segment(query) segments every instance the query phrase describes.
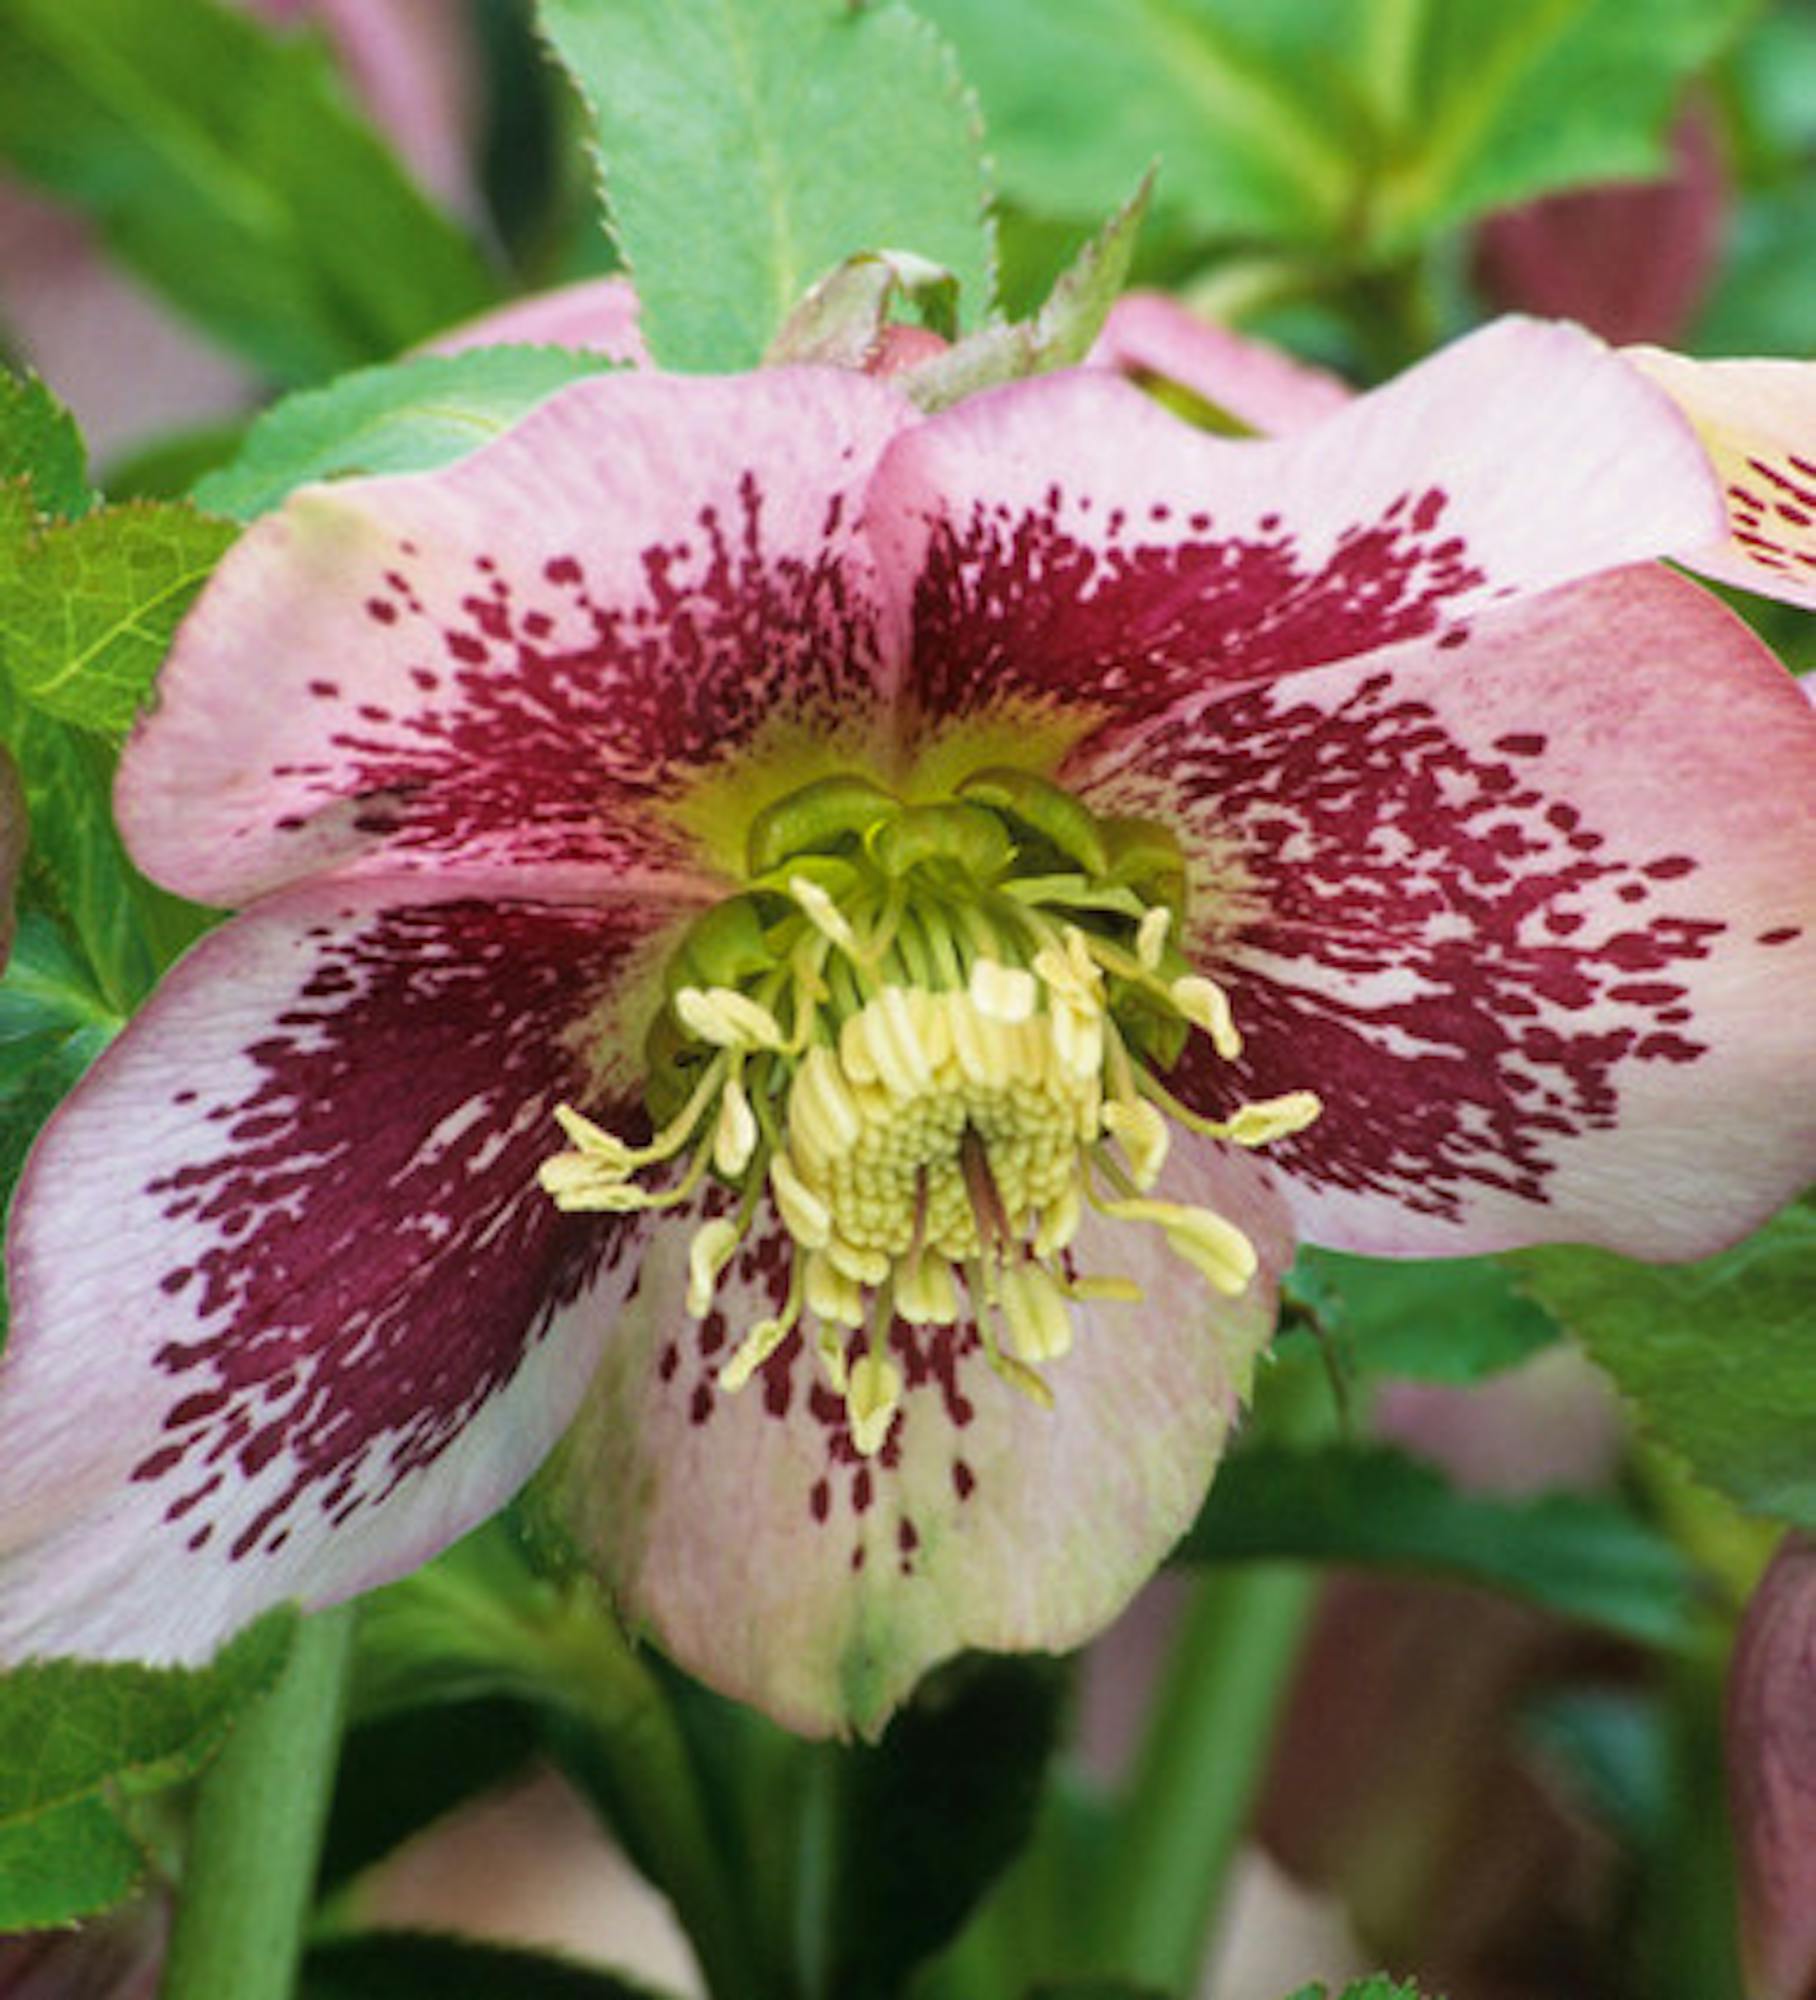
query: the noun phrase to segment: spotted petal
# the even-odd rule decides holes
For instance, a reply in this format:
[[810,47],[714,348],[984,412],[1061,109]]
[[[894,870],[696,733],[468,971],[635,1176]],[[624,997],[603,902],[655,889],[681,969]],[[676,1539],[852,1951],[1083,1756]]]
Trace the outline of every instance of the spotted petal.
[[1727,532],[1717,541],[1684,557],[1689,566],[1722,582],[1816,609],[1816,363],[1775,360],[1698,362],[1655,348],[1634,348],[1628,357],[1675,399],[1695,427],[1724,485],[1728,504]]
[[135,858],[154,876],[196,900],[234,905],[321,868],[381,871],[538,865],[598,886],[711,865],[713,781],[738,771],[740,833],[772,764],[783,787],[825,760],[861,754],[876,711],[883,645],[868,556],[855,531],[856,500],[883,444],[913,413],[890,389],[855,376],[801,369],[733,381],[630,375],[581,382],[549,399],[503,439],[442,471],[304,488],[241,539],[184,625],[159,683],[157,708],[124,753],[117,808]]
[[1644,1257],[1699,1256],[1744,1232],[1816,1172],[1816,1058],[1805,1001],[1816,973],[1816,826],[1808,812],[1816,717],[1796,684],[1735,618],[1695,585],[1649,566],[1558,591],[1484,617],[1457,648],[1413,642],[1375,656],[1189,702],[1139,736],[1085,751],[1067,774],[1095,809],[1154,814],[1189,830],[1197,878],[1198,954],[1228,985],[1248,1048],[1233,1071],[1191,1052],[1175,1084],[1203,1104],[1309,1086],[1324,1100],[1321,1119],[1268,1154],[1290,1181],[1297,1219],[1314,1240],[1373,1253],[1431,1255],[1582,1238]]
[[0,1381],[0,1657],[45,1652],[192,1660],[262,1608],[288,1597],[328,1603],[407,1570],[498,1508],[544,1456],[572,1414],[636,1266],[636,1227],[615,1219],[561,1217],[535,1186],[535,1169],[557,1138],[550,1111],[563,1096],[624,1110],[626,1075],[594,1069],[586,1050],[628,1043],[641,968],[669,913],[625,900],[602,911],[527,900],[435,900],[428,886],[393,882],[308,888],[273,900],[212,935],[186,958],[44,1131],[15,1207],[8,1272],[15,1321]]
[[786,1280],[782,1243],[773,1222],[758,1225],[703,1323],[684,1314],[685,1242],[660,1242],[579,1423],[538,1492],[638,1619],[690,1670],[804,1733],[876,1732],[929,1666],[961,1649],[1065,1649],[1091,1635],[1117,1612],[1195,1515],[1273,1319],[1273,1279],[1291,1255],[1280,1206],[1256,1164],[1203,1148],[1172,1171],[1172,1194],[1215,1204],[1250,1233],[1264,1267],[1241,1301],[1219,1300],[1148,1231],[1087,1224],[1074,1247],[1080,1269],[1129,1272],[1147,1288],[1147,1303],[1077,1308],[1074,1350],[1048,1367],[1051,1412],[1004,1384],[987,1366],[974,1329],[895,1329],[893,1351],[909,1383],[882,1452],[866,1461],[852,1452],[844,1409],[796,1335],[734,1396],[714,1384],[737,1336],[773,1307]]
[[1014,719],[1024,749],[1115,714],[1124,724],[1209,683],[1267,680],[1421,635],[1441,640],[1502,599],[1707,541],[1721,521],[1720,498],[1695,437],[1669,400],[1587,336],[1567,327],[1512,321],[1488,328],[1308,430],[1285,439],[1241,442],[1204,437],[1101,370],[1018,385],[970,400],[897,441],[881,469],[873,502],[880,540],[898,571],[916,576],[911,690],[927,723],[990,716]]

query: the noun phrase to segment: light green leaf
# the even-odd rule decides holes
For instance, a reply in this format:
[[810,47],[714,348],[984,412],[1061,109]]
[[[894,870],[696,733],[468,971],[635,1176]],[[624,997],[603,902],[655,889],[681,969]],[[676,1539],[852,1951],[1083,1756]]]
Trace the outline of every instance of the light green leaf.
[[948,50],[928,24],[899,4],[853,7],[844,0],[704,0],[679,8],[664,0],[539,0],[541,25],[588,103],[612,229],[638,286],[645,337],[658,363],[676,369],[728,370],[755,366],[807,288],[861,251],[907,251],[953,272],[974,322],[993,302],[993,282],[977,121]]
[[1514,1502],[1459,1492],[1438,1470],[1388,1447],[1334,1444],[1303,1452],[1266,1444],[1237,1451],[1221,1467],[1204,1510],[1175,1556],[1189,1561],[1288,1560],[1374,1565],[1431,1574],[1513,1594],[1575,1619],[1651,1645],[1673,1647],[1686,1641],[1693,1607],[1691,1573],[1670,1543],[1611,1502],[1563,1493]]
[[[1420,1989],[1411,1983],[1400,1983],[1381,1973],[1347,1985],[1335,2000],[1422,2000]],[[1288,2000],[1333,2000],[1331,1990],[1323,1984],[1312,1984],[1297,1990]]]
[[197,483],[193,497],[201,507],[243,522],[275,507],[299,484],[342,476],[426,470],[451,462],[500,434],[542,400],[570,382],[618,367],[599,355],[555,347],[502,345],[445,356],[420,356],[350,374],[321,389],[299,392],[277,403],[254,423],[233,460]]
[[85,450],[74,420],[37,377],[0,370],[0,483],[23,479],[29,483],[33,505],[38,513],[70,519],[85,512],[97,499],[88,484]]
[[0,524],[0,660],[20,695],[49,714],[103,733],[123,733],[147,695],[178,623],[237,531],[184,502],[136,502],[21,534],[17,518]]
[[1685,1265],[1643,1265],[1588,1248],[1525,1251],[1507,1260],[1527,1290],[1581,1341],[1633,1402],[1647,1431],[1682,1457],[1694,1472],[1747,1509],[1816,1528],[1816,1197],[1790,1206],[1752,1238],[1719,1256]]
[[384,356],[484,308],[496,290],[474,246],[414,185],[352,105],[322,45],[315,36],[278,35],[216,0],[7,0],[0,12],[0,149],[18,171],[86,210],[100,223],[114,249],[209,329],[283,380],[305,379]]
[[296,1614],[287,1608],[269,1614],[228,1646],[209,1666],[192,1670],[54,1660],[29,1663],[0,1678],[0,1826],[17,1821],[41,1822],[41,1815],[73,1804],[111,1783],[143,1789],[190,1775],[213,1753],[236,1712],[273,1685],[288,1656],[295,1632]]
[[0,1825],[0,1932],[45,1929],[112,1909],[131,1895],[143,1871],[145,1859],[130,1835],[103,1801],[90,1797],[26,1822]]
[[1456,1384],[1472,1382],[1515,1365],[1557,1338],[1557,1327],[1538,1306],[1520,1294],[1511,1275],[1490,1258],[1422,1262],[1363,1258],[1309,1248],[1302,1250],[1290,1283],[1328,1328],[1347,1343],[1357,1362],[1367,1372]]

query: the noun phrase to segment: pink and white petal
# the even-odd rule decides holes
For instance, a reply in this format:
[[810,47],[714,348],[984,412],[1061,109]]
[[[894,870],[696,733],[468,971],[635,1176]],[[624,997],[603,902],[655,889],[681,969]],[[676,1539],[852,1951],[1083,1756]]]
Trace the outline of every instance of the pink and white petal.
[[424,351],[446,355],[507,343],[544,344],[594,351],[640,368],[651,365],[640,327],[640,303],[629,278],[613,277],[586,280],[512,301],[427,342]]
[[1497,611],[1446,651],[1422,644],[1206,699],[1062,773],[1094,808],[1159,816],[1187,834],[1197,878],[1196,954],[1229,988],[1247,1049],[1233,1070],[1194,1044],[1175,1086],[1207,1107],[1304,1086],[1324,1100],[1319,1121],[1269,1150],[1309,1239],[1374,1254],[1434,1255],[1576,1238],[1653,1259],[1702,1255],[1741,1235],[1816,1173],[1816,1054],[1806,1004],[1816,973],[1816,712],[1770,654],[1711,596],[1667,571],[1646,566]]
[[1566,327],[1508,320],[1481,331],[1296,437],[1239,442],[1206,437],[1100,369],[1038,379],[968,400],[900,438],[885,457],[871,501],[875,532],[893,572],[916,577],[911,689],[924,722],[995,715],[1076,732],[1111,714],[1128,723],[1209,684],[1268,680],[1416,637],[1442,638],[1494,603],[1706,541],[1721,517],[1720,497],[1696,439],[1672,402],[1588,336]]
[[1627,357],[1676,401],[1696,430],[1726,491],[1728,519],[1724,537],[1681,557],[1690,567],[1723,583],[1816,609],[1816,363],[1787,360],[1694,361],[1658,348],[1628,348]]
[[[890,655],[872,563],[855,521],[864,486],[885,443],[915,413],[893,390],[837,371],[780,370],[725,379],[628,374],[579,382],[551,397],[505,436],[453,466],[427,473],[309,486],[249,530],[224,561],[181,629],[159,682],[157,705],[125,749],[116,804],[130,848],[147,873],[200,902],[236,904],[314,871],[559,868],[593,887],[702,867],[702,837],[682,824],[689,801],[716,779],[789,786],[869,746],[878,731]],[[763,799],[744,797],[737,833]]]
[[567,1425],[636,1269],[640,1223],[560,1216],[535,1184],[536,1165],[560,1144],[550,1113],[564,1098],[635,1116],[627,1078],[595,1052],[623,1047],[667,909],[627,899],[606,910],[523,901],[435,901],[428,885],[394,882],[316,887],[271,901],[209,936],[184,960],[51,1121],[30,1158],[13,1213],[9,1259],[14,1325],[0,1368],[0,1658],[44,1653],[177,1660],[202,1658],[238,1625],[277,1601],[332,1602],[412,1568],[507,1501]]
[[1220,1300],[1149,1231],[1089,1223],[1074,1245],[1078,1268],[1137,1275],[1148,1302],[1076,1308],[1074,1351],[1045,1370],[1055,1406],[1046,1412],[988,1368],[974,1327],[893,1330],[893,1353],[907,1380],[902,1405],[880,1453],[865,1461],[851,1447],[844,1408],[797,1332],[738,1394],[720,1392],[715,1378],[745,1329],[773,1310],[787,1286],[788,1250],[772,1218],[740,1253],[707,1320],[685,1317],[685,1234],[658,1242],[578,1423],[534,1495],[610,1582],[624,1610],[691,1672],[804,1734],[876,1734],[928,1668],[961,1649],[1062,1650],[1082,1642],[1114,1617],[1194,1517],[1274,1320],[1274,1281],[1292,1255],[1282,1206],[1258,1163],[1202,1147],[1176,1161],[1170,1192],[1214,1204],[1251,1234],[1264,1269],[1241,1301]]
[[1155,380],[1177,384],[1259,434],[1281,435],[1312,426],[1345,407],[1356,393],[1336,375],[1300,361],[1283,350],[1212,323],[1161,292],[1139,291],[1126,294],[1113,305],[1086,365],[1111,369],[1143,386]]

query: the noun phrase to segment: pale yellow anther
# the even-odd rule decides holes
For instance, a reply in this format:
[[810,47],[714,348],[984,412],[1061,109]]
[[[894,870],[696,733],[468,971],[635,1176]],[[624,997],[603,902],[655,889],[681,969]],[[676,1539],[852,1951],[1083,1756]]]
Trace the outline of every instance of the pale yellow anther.
[[968,984],[969,997],[977,1012],[993,1020],[1013,1024],[1027,1021],[1034,1013],[1038,990],[1036,978],[1025,969],[1008,967],[988,958],[979,958],[972,966]]
[[714,1130],[713,1163],[717,1171],[728,1180],[735,1180],[750,1163],[758,1137],[758,1127],[747,1094],[737,1077],[730,1077],[724,1086]]
[[1102,1212],[1113,1219],[1150,1223],[1162,1229],[1172,1250],[1195,1267],[1217,1291],[1233,1297],[1246,1290],[1258,1267],[1258,1258],[1250,1239],[1235,1225],[1211,1209],[1165,1201],[1138,1199],[1100,1201]]
[[1166,1160],[1170,1142],[1169,1128],[1156,1106],[1144,1099],[1121,1099],[1105,1104],[1102,1114],[1102,1126],[1116,1138],[1126,1158],[1134,1184],[1144,1192],[1155,1184]]
[[694,1318],[704,1318],[710,1310],[720,1275],[735,1253],[742,1233],[730,1218],[709,1219],[696,1230],[689,1246],[689,1276],[685,1308]]
[[1067,1296],[1081,1303],[1094,1303],[1098,1302],[1140,1304],[1145,1301],[1145,1291],[1133,1280],[1116,1274],[1096,1274],[1069,1281],[1061,1286]]
[[1171,910],[1164,906],[1153,906],[1146,911],[1138,926],[1136,938],[1136,953],[1139,964],[1147,971],[1156,971],[1161,963],[1172,918]]
[[951,1266],[944,1258],[924,1253],[898,1273],[895,1295],[896,1309],[901,1318],[913,1325],[953,1325],[959,1316],[959,1298]]
[[859,944],[850,922],[829,893],[809,878],[795,874],[788,879],[788,892],[816,929],[840,950],[855,958],[859,951]]
[[1000,1288],[1001,1308],[1015,1354],[1031,1364],[1060,1360],[1071,1350],[1074,1329],[1066,1301],[1053,1279],[1037,1265],[1026,1264],[1009,1268],[1003,1275]]
[[1043,1410],[1052,1411],[1054,1400],[1050,1387],[1036,1371],[1013,1356],[996,1349],[986,1353],[989,1364],[1004,1382],[1027,1397]]
[[725,1362],[717,1376],[717,1387],[733,1394],[744,1387],[756,1372],[784,1342],[792,1330],[797,1312],[759,1321]]
[[788,1101],[790,1135],[799,1136],[807,1152],[823,1160],[835,1158],[849,1151],[862,1135],[863,1125],[838,1061],[829,1049],[819,1045],[808,1051],[795,1075]]
[[822,1198],[805,1184],[787,1152],[778,1150],[771,1158],[769,1168],[771,1193],[785,1226],[798,1244],[808,1249],[823,1249],[831,1241],[833,1217]]
[[1168,989],[1173,1005],[1186,1020],[1207,1034],[1218,1054],[1226,1060],[1233,1060],[1241,1053],[1242,1039],[1235,1025],[1228,997],[1216,983],[1200,975],[1187,975],[1174,980]]
[[823,1322],[854,1329],[864,1325],[866,1317],[865,1295],[862,1286],[838,1267],[823,1250],[814,1250],[806,1255],[804,1292],[806,1307]]
[[1050,1010],[1054,1058],[1070,1077],[1081,1079],[1095,1077],[1102,1071],[1105,1052],[1104,1017],[1101,1008],[1085,1009],[1061,999]]
[[1243,1105],[1221,1128],[1222,1134],[1234,1143],[1246,1146],[1261,1146],[1295,1134],[1311,1125],[1321,1113],[1322,1105],[1315,1093],[1302,1090]]
[[677,1019],[693,1036],[720,1048],[776,1051],[784,1047],[784,1034],[773,1013],[767,1007],[734,989],[725,987],[683,987],[675,994],[673,1004]]
[[602,1161],[630,1161],[633,1152],[615,1135],[601,1127],[566,1103],[556,1105],[553,1114],[555,1121],[577,1151],[591,1159]]
[[879,1286],[891,1273],[891,1258],[883,1251],[851,1243],[835,1233],[824,1247],[826,1254],[837,1268],[860,1285]]
[[890,985],[858,1017],[866,1024],[867,1041],[879,1081],[898,1099],[906,1100],[922,1093],[930,1086],[932,1075],[930,1059],[906,989]]
[[1103,999],[1102,973],[1090,951],[1088,942],[1081,930],[1069,925],[1064,930],[1060,947],[1044,946],[1033,958],[1033,970],[1058,998],[1087,1011],[1100,1011]]
[[1076,1235],[1083,1216],[1083,1202],[1078,1180],[1075,1176],[1067,1181],[1057,1198],[1048,1204],[1043,1211],[1032,1245],[1033,1253],[1040,1260],[1053,1257],[1068,1247]]
[[848,1386],[848,1361],[845,1342],[838,1328],[831,1323],[822,1320],[816,1339],[816,1350],[829,1387],[836,1396],[844,1397]]
[[902,1396],[902,1376],[892,1360],[868,1351],[850,1367],[845,1393],[851,1441],[858,1454],[871,1457],[883,1446]]

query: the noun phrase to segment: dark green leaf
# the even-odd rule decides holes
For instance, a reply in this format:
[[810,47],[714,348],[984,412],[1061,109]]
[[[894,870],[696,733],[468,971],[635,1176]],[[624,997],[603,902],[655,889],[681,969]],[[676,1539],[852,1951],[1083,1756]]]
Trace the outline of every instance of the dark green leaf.
[[949,1941],[998,1874],[1012,1861],[1032,1830],[1047,1762],[1055,1745],[1065,1682],[1053,1662],[981,1658],[960,1662],[923,1688],[875,1748],[851,1750],[841,1758],[841,1805],[831,1923],[832,1991],[851,1996],[897,1994],[908,1971]]
[[88,484],[85,449],[73,419],[35,376],[18,376],[0,369],[0,484],[22,478],[29,483],[33,505],[40,514],[72,519],[86,511],[96,498]]
[[279,36],[215,0],[7,0],[0,12],[0,148],[18,170],[90,212],[116,250],[214,333],[282,379],[305,379],[384,356],[484,308],[495,290],[472,244],[419,191],[349,101],[324,47],[314,36]]
[[583,1966],[546,1955],[457,1938],[398,1932],[341,1938],[317,1945],[305,1959],[299,2000],[662,2000],[656,1990],[606,1970]]
[[1560,1492],[1520,1502],[1457,1492],[1438,1470],[1385,1446],[1331,1445],[1303,1452],[1266,1444],[1237,1452],[1221,1467],[1204,1511],[1177,1552],[1186,1561],[1285,1560],[1374,1565],[1425,1572],[1521,1596],[1559,1613],[1652,1645],[1675,1647],[1687,1639],[1692,1609],[1691,1575],[1673,1546],[1613,1503]]
[[426,470],[453,461],[498,435],[548,395],[573,381],[617,367],[599,355],[561,348],[502,345],[446,356],[421,356],[351,374],[321,389],[301,392],[282,400],[255,422],[232,461],[199,481],[194,496],[199,505],[241,522],[276,507],[300,483],[341,476]]
[[701,0],[682,8],[663,0],[540,0],[541,24],[586,99],[599,151],[610,220],[642,301],[642,326],[654,357],[668,368],[723,370],[754,366],[807,288],[855,253],[908,251],[955,274],[974,320],[993,300],[977,120],[946,46],[922,19],[894,3],[854,8],[843,0]]
[[1039,1984],[1029,1989],[1025,2000],[1168,2000],[1163,1990],[1113,1977],[1087,1977]]
[[1571,1248],[1524,1251],[1509,1261],[1533,1296],[1582,1342],[1634,1403],[1647,1430],[1683,1458],[1696,1473],[1749,1510],[1816,1527],[1816,1197],[1792,1205],[1749,1240],[1717,1256],[1690,1265],[1642,1265],[1596,1250]]
[[75,521],[14,534],[0,550],[0,657],[17,691],[35,708],[103,734],[124,733],[147,696],[181,618],[237,532],[233,525],[205,516],[185,502],[138,502],[96,510]]
[[0,1932],[42,1929],[98,1914],[123,1902],[133,1891],[143,1871],[144,1858],[131,1836],[104,1802],[90,1797],[22,1823],[0,1824]]
[[162,1783],[190,1774],[213,1752],[235,1713],[273,1684],[288,1655],[294,1632],[294,1613],[284,1610],[270,1614],[229,1645],[208,1667],[189,1670],[54,1660],[30,1663],[0,1678],[0,1823],[40,1819],[45,1813],[71,1804],[111,1782]]
[[[1383,1973],[1347,1985],[1335,2000],[1423,2000],[1420,1991],[1414,1984],[1396,1982]],[[1334,2000],[1330,1989],[1322,1984],[1312,1984],[1297,1990],[1288,2000]]]
[[1468,1383],[1513,1366],[1558,1337],[1550,1317],[1518,1291],[1510,1274],[1490,1258],[1422,1262],[1363,1258],[1310,1248],[1302,1250],[1291,1281],[1335,1333],[1347,1340],[1356,1361],[1368,1372],[1450,1383]]

